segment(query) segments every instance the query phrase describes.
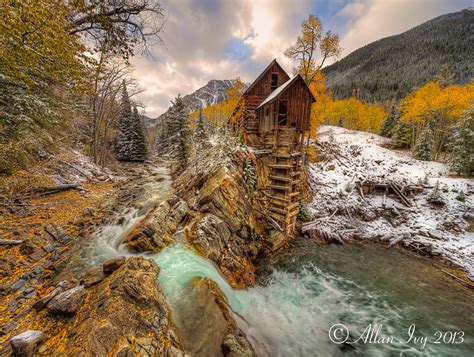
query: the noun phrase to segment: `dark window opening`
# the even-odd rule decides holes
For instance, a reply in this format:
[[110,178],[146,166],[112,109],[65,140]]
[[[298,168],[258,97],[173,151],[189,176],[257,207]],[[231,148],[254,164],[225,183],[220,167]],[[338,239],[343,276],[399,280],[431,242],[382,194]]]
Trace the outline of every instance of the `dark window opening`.
[[269,114],[269,110],[268,106],[265,110],[265,116],[268,116]]
[[285,101],[281,101],[279,102],[278,119],[278,125],[281,126],[286,126],[287,124],[287,113],[288,103]]
[[275,90],[278,86],[278,73],[272,73],[271,76],[271,90]]

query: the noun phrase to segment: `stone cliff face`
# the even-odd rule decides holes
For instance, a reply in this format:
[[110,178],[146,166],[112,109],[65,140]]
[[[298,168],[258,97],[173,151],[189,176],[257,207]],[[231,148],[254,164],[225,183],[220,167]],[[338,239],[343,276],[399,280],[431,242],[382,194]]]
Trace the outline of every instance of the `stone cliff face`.
[[255,279],[255,270],[253,262],[263,247],[262,233],[252,201],[251,195],[242,176],[242,168],[247,154],[243,151],[238,151],[230,158],[226,158],[221,161],[217,160],[211,154],[201,160],[198,168],[192,165],[175,180],[176,194],[186,201],[189,208],[189,216],[184,227],[184,234],[187,241],[199,252],[216,263],[230,284],[235,288],[243,288],[254,285]]

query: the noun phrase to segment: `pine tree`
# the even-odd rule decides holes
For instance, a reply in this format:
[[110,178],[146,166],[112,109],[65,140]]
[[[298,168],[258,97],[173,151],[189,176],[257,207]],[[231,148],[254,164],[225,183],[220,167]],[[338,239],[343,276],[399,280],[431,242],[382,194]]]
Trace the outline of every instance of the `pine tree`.
[[184,169],[188,161],[190,150],[190,141],[189,118],[187,111],[181,96],[179,94],[173,104],[173,109],[170,118],[170,122],[171,146],[179,169]]
[[421,132],[413,149],[413,157],[419,160],[428,161],[432,160],[433,142],[433,137],[431,129],[429,125],[425,125]]
[[448,65],[444,64],[441,68],[439,72],[435,75],[434,80],[439,83],[440,87],[444,88],[450,85],[452,85],[456,82],[454,77],[449,68]]
[[392,132],[392,146],[396,148],[410,148],[411,130],[410,124],[401,121],[397,117],[396,122],[396,123]]
[[459,175],[461,174],[472,175],[474,174],[474,105],[470,110],[465,112],[465,113],[460,119],[454,130],[454,135],[451,147],[451,151],[448,162],[452,170]]
[[132,127],[131,129],[132,115],[133,117],[129,96],[124,82],[123,84],[122,93],[120,113],[119,122],[119,130],[117,142],[117,156],[116,154],[118,160],[127,161],[131,159],[132,145],[130,139],[132,135]]
[[142,116],[138,112],[137,108],[134,106],[133,115],[133,122],[132,120],[134,139],[134,153],[135,161],[142,161],[146,160],[147,154],[147,143],[145,133],[145,129]]
[[119,121],[119,130],[117,142],[117,152],[116,156],[119,161],[144,161],[146,158],[146,142],[143,124],[141,123],[141,119],[136,108],[134,108],[132,112],[132,107],[125,83],[124,81],[122,90],[121,107]]
[[438,180],[432,192],[428,195],[427,200],[430,203],[437,205],[443,205],[445,204],[445,200],[439,187],[439,182]]
[[392,134],[396,125],[398,121],[398,114],[396,109],[395,104],[392,104],[391,109],[388,115],[382,125],[380,129],[380,135],[386,137],[392,137]]
[[202,110],[202,107],[201,107],[198,114],[198,118],[196,122],[196,126],[194,132],[194,137],[196,145],[196,150],[201,150],[209,147],[210,145],[207,131],[205,125],[204,118]]

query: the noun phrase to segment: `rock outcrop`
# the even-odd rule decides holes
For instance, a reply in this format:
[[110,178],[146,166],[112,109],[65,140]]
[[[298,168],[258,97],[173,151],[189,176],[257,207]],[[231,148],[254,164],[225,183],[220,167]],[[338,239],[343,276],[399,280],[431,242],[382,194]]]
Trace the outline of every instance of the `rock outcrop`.
[[53,314],[60,315],[71,315],[75,314],[82,304],[84,300],[87,295],[87,292],[84,286],[77,286],[72,288],[58,294],[51,299],[47,306],[48,311]]
[[10,343],[13,350],[13,355],[16,357],[34,357],[38,348],[46,339],[45,335],[42,331],[34,330],[28,330],[24,332],[11,338]]
[[252,196],[242,176],[242,168],[247,154],[243,151],[237,151],[231,158],[226,158],[220,161],[215,158],[212,152],[201,161],[199,166],[192,165],[175,180],[176,194],[187,202],[189,209],[189,215],[184,230],[187,241],[199,252],[216,263],[231,285],[235,288],[243,288],[254,285],[255,280],[254,267],[253,263],[263,246],[262,234]]
[[[76,356],[136,356],[184,356],[183,350],[170,315],[170,310],[157,281],[160,269],[153,261],[140,257],[132,257],[100,281],[86,289],[82,286],[77,286],[59,293],[52,298],[40,318],[49,320],[49,329],[44,331],[47,337],[45,344],[38,351],[39,356],[60,355],[67,350],[67,355]],[[46,312],[56,305],[56,300],[61,301],[64,294],[74,295],[83,290],[87,290],[87,298],[80,306],[73,317],[64,316],[60,319]]]
[[[180,301],[178,307],[179,315],[175,316],[177,325],[183,338],[183,343],[187,352],[192,356],[210,356],[217,357],[221,356],[244,357],[250,357],[255,356],[254,351],[244,335],[236,325],[226,298],[216,283],[206,278],[195,278],[186,288]],[[199,316],[200,318],[190,318],[194,316]]]
[[105,260],[103,263],[103,272],[106,276],[116,270],[125,263],[126,259],[125,257],[120,257],[118,258],[114,258]]
[[158,252],[168,245],[174,242],[173,236],[178,226],[185,218],[188,213],[188,208],[186,203],[176,197],[172,197],[166,201],[162,202],[159,206],[151,210],[123,241],[127,245],[129,250],[133,252],[145,252],[147,251]]

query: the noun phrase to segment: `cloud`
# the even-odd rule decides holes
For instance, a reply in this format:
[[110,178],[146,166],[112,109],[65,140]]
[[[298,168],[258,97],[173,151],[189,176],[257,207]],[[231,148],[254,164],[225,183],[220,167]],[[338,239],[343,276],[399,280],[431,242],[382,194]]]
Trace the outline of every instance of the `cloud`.
[[133,59],[134,74],[144,91],[138,98],[145,106],[146,114],[150,116],[157,116],[168,108],[172,99],[179,93],[184,95],[192,92],[212,79],[229,79],[238,77],[247,82],[251,82],[274,57],[290,72],[293,64],[282,54],[286,48],[293,44],[299,32],[302,21],[312,13],[321,17],[325,30],[331,30],[340,34],[344,55],[362,46],[380,38],[402,32],[433,17],[470,6],[466,0],[336,0],[330,1],[320,0],[166,0],[162,3],[169,14],[162,36],[164,47],[153,47],[151,58],[137,57]]

